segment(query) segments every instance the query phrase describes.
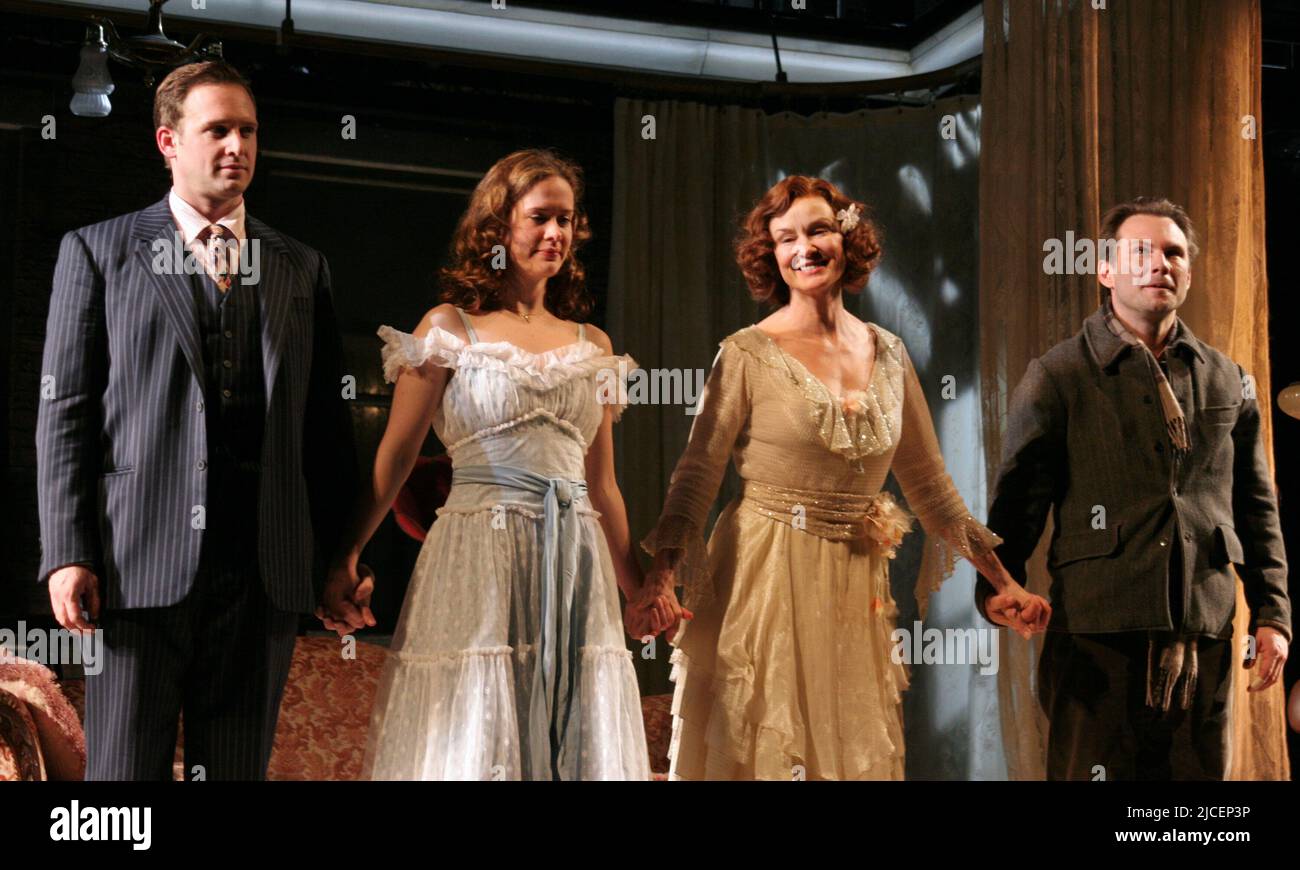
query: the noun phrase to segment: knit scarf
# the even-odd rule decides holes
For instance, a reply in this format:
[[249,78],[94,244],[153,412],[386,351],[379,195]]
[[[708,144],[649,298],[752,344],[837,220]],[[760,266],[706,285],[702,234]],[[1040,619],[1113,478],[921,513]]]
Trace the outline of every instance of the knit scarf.
[[[1108,301],[1103,303],[1103,310],[1107,327],[1115,335],[1142,352],[1153,380],[1160,403],[1164,426],[1174,450],[1176,459],[1182,459],[1191,451],[1185,415],[1159,363],[1150,348],[1131,333],[1115,314]],[[1181,329],[1181,322],[1176,319],[1165,346],[1172,344]]]

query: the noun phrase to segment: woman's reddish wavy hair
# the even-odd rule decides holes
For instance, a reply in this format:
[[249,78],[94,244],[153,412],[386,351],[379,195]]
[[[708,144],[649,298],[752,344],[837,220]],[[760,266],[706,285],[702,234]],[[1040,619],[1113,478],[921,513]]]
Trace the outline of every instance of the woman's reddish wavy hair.
[[562,177],[573,189],[575,200],[572,242],[560,271],[547,282],[545,301],[547,309],[557,317],[580,321],[589,314],[592,304],[586,289],[585,272],[576,255],[579,247],[591,237],[588,219],[582,205],[584,185],[581,167],[551,150],[526,149],[511,153],[494,164],[477,185],[451,239],[449,263],[439,273],[441,300],[475,313],[501,309],[508,269],[496,269],[491,266],[497,244],[509,249],[508,232],[512,209],[537,183],[551,177]]
[[736,260],[754,299],[775,308],[789,303],[790,289],[781,276],[774,253],[774,241],[769,228],[771,220],[784,214],[797,199],[808,196],[821,196],[836,214],[854,204],[860,212],[858,226],[843,234],[845,265],[842,286],[846,292],[860,292],[882,255],[879,227],[867,216],[867,205],[845,195],[832,183],[820,178],[796,175],[786,177],[769,189],[743,220],[735,245]]

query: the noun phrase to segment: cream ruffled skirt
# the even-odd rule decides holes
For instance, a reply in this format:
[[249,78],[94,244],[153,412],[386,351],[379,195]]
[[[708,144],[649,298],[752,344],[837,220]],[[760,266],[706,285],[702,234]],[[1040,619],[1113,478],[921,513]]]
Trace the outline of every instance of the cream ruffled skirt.
[[893,662],[891,637],[897,612],[889,587],[888,560],[870,541],[831,541],[758,514],[735,500],[722,511],[708,544],[708,563],[715,590],[711,599],[701,603],[678,637],[672,659],[674,686],[671,778],[686,780],[748,779],[815,780],[902,779],[905,765],[900,693],[909,685],[904,665]]

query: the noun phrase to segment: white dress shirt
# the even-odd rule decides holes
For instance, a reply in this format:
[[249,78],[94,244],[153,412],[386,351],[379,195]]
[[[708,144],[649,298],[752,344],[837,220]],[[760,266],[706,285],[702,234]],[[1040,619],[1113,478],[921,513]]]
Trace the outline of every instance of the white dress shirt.
[[[214,222],[210,221],[187,202],[172,188],[169,194],[169,206],[186,246],[204,266],[206,272],[215,279],[217,277],[214,273],[204,245],[195,240],[199,233]],[[215,222],[232,232],[242,246],[246,239],[245,222],[245,205],[241,196],[239,204],[230,212]],[[236,263],[232,271],[239,267]]]

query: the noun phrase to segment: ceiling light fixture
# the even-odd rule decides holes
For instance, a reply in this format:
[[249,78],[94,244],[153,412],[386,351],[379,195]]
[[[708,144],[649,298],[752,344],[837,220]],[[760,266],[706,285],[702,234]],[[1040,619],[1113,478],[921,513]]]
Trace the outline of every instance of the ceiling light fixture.
[[111,20],[97,16],[93,18],[81,50],[81,63],[73,78],[74,96],[70,106],[74,114],[83,117],[105,117],[111,112],[111,105],[108,96],[114,88],[107,64],[107,57],[142,71],[145,85],[152,87],[160,74],[184,64],[222,57],[222,43],[203,34],[197,35],[188,46],[166,37],[162,22],[162,6],[169,0],[150,0],[146,34],[121,38]]

